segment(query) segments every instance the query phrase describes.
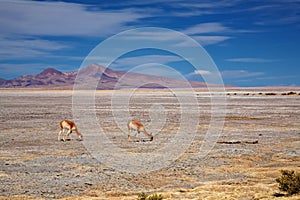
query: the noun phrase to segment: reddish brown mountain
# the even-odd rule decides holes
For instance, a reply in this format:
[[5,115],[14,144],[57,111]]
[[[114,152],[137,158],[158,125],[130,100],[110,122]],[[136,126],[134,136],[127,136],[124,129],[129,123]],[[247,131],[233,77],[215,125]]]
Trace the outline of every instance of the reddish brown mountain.
[[95,85],[97,85],[96,89],[112,89],[133,88],[137,87],[144,88],[185,88],[191,85],[194,87],[206,87],[206,83],[196,82],[188,82],[181,80],[157,76],[141,74],[130,72],[116,71],[96,64],[93,64],[89,66],[81,69],[77,72],[61,72],[55,69],[51,68],[46,69],[40,73],[36,75],[31,75],[23,76],[10,80],[0,79],[0,88],[30,88],[53,89],[73,89],[74,84],[76,79],[76,84],[77,88],[86,89],[95,89]]
[[71,76],[52,68],[49,68],[36,75],[27,75],[23,76],[10,80],[6,80],[1,83],[0,81],[0,87],[5,88],[58,88],[62,87],[62,89],[65,88],[71,88],[71,84],[72,86],[76,77],[77,76]]
[[42,77],[46,77],[57,76],[61,76],[65,75],[61,72],[53,68],[48,68],[46,69],[37,75],[37,76]]
[[0,79],[0,85],[4,83],[5,83],[6,80],[1,78]]

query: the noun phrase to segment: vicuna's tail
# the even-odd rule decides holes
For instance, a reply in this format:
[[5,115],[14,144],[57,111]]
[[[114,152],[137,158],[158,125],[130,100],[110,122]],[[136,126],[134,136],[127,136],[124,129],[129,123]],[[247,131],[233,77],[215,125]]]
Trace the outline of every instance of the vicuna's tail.
[[63,129],[63,124],[62,126],[63,121],[60,121],[60,128]]

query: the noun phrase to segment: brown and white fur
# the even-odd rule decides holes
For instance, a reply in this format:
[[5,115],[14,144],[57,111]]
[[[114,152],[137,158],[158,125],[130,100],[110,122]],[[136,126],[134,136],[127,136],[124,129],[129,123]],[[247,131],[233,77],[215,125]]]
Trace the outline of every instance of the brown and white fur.
[[[135,120],[130,120],[132,121],[129,121],[127,125],[128,127],[128,141],[130,141],[130,134],[132,131],[133,130],[138,131],[135,134],[135,138],[137,134],[138,133],[143,132],[152,142],[153,138],[152,134],[149,134],[145,129],[142,123]],[[139,141],[141,141],[141,138],[139,138]]]
[[[58,141],[62,140],[61,139],[61,134],[62,136],[63,141],[66,141],[67,138],[70,137],[69,139],[72,139],[71,135],[70,135],[74,130],[79,140],[82,140],[83,137],[81,133],[79,133],[79,132],[76,125],[75,124],[75,123],[69,120],[64,120],[60,122],[60,126],[61,130],[60,131],[58,134]],[[65,133],[64,135],[65,131],[67,131],[66,136]]]

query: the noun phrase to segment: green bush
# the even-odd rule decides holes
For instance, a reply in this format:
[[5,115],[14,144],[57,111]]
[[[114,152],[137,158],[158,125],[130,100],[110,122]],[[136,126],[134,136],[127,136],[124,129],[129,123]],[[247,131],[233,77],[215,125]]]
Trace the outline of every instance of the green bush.
[[279,188],[280,190],[288,193],[288,195],[291,195],[296,194],[300,192],[300,173],[298,173],[292,170],[281,170],[281,176],[277,178],[276,177],[276,182],[280,183],[279,184]]
[[148,195],[143,192],[143,193],[138,194],[138,199],[136,200],[162,200],[163,198],[164,197],[160,194],[156,194]]
[[144,193],[139,193],[138,196],[137,200],[146,200],[146,199],[148,195],[143,192]]

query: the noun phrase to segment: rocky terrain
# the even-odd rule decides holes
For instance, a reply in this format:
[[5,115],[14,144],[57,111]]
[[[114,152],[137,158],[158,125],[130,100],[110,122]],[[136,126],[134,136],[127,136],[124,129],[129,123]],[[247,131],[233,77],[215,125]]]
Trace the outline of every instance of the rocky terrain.
[[[1,102],[0,107],[0,199],[136,199],[140,192],[162,194],[167,199],[299,199],[300,195],[289,197],[275,197],[274,193],[280,193],[275,178],[279,176],[282,169],[291,169],[300,171],[300,96],[296,90],[294,95],[281,95],[290,91],[271,92],[267,91],[251,90],[227,91],[226,97],[227,109],[224,126],[210,152],[204,157],[199,156],[199,150],[204,143],[204,138],[209,126],[211,118],[211,98],[214,94],[202,91],[191,93],[182,90],[177,93],[188,98],[196,98],[200,114],[196,112],[195,105],[189,104],[188,115],[194,119],[199,119],[196,129],[197,134],[190,146],[174,162],[159,169],[138,174],[121,171],[113,167],[108,163],[94,157],[85,144],[88,139],[87,134],[88,130],[83,126],[78,127],[84,136],[84,141],[73,140],[64,142],[56,140],[59,129],[59,121],[63,119],[73,119],[72,106],[72,99],[73,91],[1,90],[0,95]],[[131,94],[127,109],[131,117],[141,120],[149,132],[154,134],[154,142],[128,142],[126,128],[116,126],[116,117],[113,112],[112,97],[115,92],[127,93],[123,91],[97,91],[95,97],[96,120],[111,142],[131,154],[135,152],[151,152],[163,147],[174,136],[181,126],[181,121],[180,102],[174,94],[168,90],[154,91],[138,91]],[[165,116],[164,124],[159,124],[160,120],[152,119],[161,119]],[[192,127],[185,129],[187,133],[192,132]],[[54,72],[58,77],[63,75],[58,72]],[[156,162],[164,164],[164,159]],[[269,96],[265,93],[276,93]]]

